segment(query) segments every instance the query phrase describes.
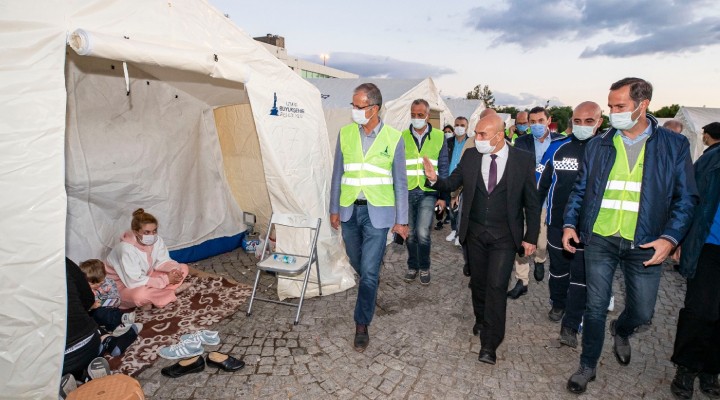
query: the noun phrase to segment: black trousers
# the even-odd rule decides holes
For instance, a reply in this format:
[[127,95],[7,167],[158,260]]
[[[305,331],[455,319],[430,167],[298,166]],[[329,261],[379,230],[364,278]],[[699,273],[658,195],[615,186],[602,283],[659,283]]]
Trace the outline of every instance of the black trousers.
[[562,250],[562,228],[547,226],[548,251],[550,260],[549,277],[549,289],[552,306],[566,310],[562,321],[562,325],[578,331],[585,310],[586,296],[585,266],[584,257],[584,245],[574,243],[577,250],[575,254]]
[[470,221],[466,238],[466,246],[471,275],[470,283],[473,307],[476,323],[482,326],[480,340],[483,349],[495,351],[502,342],[505,334],[507,295],[507,288],[511,273],[516,252],[516,246],[509,231],[500,235],[496,232],[491,233],[481,225]]
[[720,246],[711,244],[705,244],[699,257],[696,272],[693,278],[688,280],[684,308],[680,310],[673,354],[671,360],[676,364],[695,371],[716,374],[720,374]]

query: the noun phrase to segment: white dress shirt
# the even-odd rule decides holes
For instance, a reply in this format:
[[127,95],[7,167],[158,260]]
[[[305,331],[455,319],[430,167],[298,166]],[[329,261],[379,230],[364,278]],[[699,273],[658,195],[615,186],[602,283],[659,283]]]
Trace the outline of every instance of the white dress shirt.
[[[497,167],[497,178],[496,185],[500,182],[503,176],[504,172],[507,162],[509,151],[509,147],[506,142],[503,147],[496,153],[497,157],[495,160]],[[492,158],[490,154],[483,154],[482,158],[481,171],[483,180],[485,184],[486,190],[488,187],[489,175]]]

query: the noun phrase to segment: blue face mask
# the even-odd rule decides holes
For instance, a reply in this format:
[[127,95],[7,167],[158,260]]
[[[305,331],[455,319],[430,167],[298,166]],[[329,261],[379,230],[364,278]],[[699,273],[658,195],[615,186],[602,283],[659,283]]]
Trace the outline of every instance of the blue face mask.
[[534,137],[538,139],[542,137],[546,132],[546,125],[542,124],[534,124],[530,126],[530,128],[531,132]]
[[526,124],[520,124],[516,125],[516,131],[519,133],[526,133],[528,128],[528,125]]

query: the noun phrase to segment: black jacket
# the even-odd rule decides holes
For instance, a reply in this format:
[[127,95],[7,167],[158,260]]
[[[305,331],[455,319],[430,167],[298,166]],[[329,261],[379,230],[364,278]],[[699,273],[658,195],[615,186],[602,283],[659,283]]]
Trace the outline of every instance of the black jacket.
[[[529,133],[519,137],[515,140],[514,147],[521,150],[528,152],[535,155],[534,136]],[[552,131],[546,140],[555,140],[559,138],[563,138],[564,136]]]
[[[536,188],[534,173],[535,169],[535,161],[531,154],[509,146],[508,158],[502,179],[507,179],[507,206],[509,218],[508,225],[518,250],[522,241],[536,245],[540,229],[540,217],[541,209]],[[481,176],[481,165],[482,155],[476,151],[466,151],[462,157],[457,167],[447,179],[440,179],[431,187],[441,190],[451,192],[462,186],[475,188]],[[461,244],[465,242],[475,190],[467,190],[464,194],[462,216],[459,235]],[[523,233],[525,223],[527,218],[527,230]],[[430,182],[426,181],[426,186],[430,186]]]
[[78,266],[72,261],[66,258],[67,311],[66,348],[70,347],[79,341],[85,338],[98,329],[96,322],[89,316],[89,311],[95,301],[95,297],[85,276]]

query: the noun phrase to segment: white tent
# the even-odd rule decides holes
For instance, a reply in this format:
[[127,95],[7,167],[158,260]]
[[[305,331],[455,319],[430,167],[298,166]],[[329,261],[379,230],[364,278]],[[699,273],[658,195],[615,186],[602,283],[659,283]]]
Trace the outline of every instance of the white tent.
[[[5,338],[0,349],[0,379],[3,398],[56,398],[64,350],[66,316],[64,254],[78,261],[90,257],[101,258],[116,241],[119,233],[128,228],[131,210],[140,206],[159,217],[161,234],[172,249],[201,249],[235,237],[244,230],[242,210],[256,212],[262,218],[272,211],[305,213],[324,218],[319,244],[325,294],[354,285],[350,267],[342,262],[342,245],[327,223],[331,154],[317,89],[305,82],[205,1],[191,0],[109,2],[102,0],[6,2],[0,15],[2,46],[0,50],[0,86],[4,104],[0,116],[0,192],[0,215],[7,232],[0,247],[0,292],[4,303],[0,313],[0,337]],[[280,295],[292,295],[296,290],[287,284]],[[291,242],[296,246],[307,238],[294,236]]]
[[705,147],[702,142],[702,127],[713,122],[720,122],[720,108],[690,107],[681,107],[674,118],[684,124],[684,128],[682,134],[687,137],[690,142],[690,153],[694,161],[701,155]]
[[454,118],[462,116],[468,119],[468,129],[473,130],[479,119],[479,115],[485,108],[484,104],[481,100],[477,99],[449,98],[444,99],[444,100]]
[[361,78],[357,79],[307,79],[319,89],[322,97],[322,104],[331,145],[331,151],[334,153],[338,135],[341,127],[352,122],[351,115],[351,105],[353,90],[362,83],[370,82],[375,84],[381,92],[383,99],[383,106],[381,110],[381,116],[385,123],[401,131],[407,128],[410,124],[410,106],[413,100],[423,98],[430,104],[431,112],[430,121],[434,128],[441,129],[445,124],[452,123],[453,117],[431,78],[421,79],[382,79]]

